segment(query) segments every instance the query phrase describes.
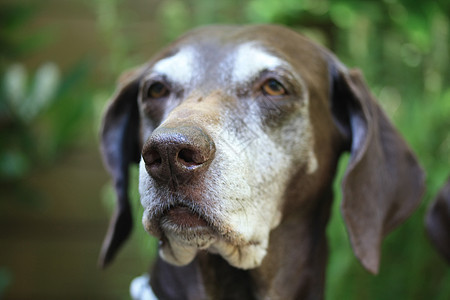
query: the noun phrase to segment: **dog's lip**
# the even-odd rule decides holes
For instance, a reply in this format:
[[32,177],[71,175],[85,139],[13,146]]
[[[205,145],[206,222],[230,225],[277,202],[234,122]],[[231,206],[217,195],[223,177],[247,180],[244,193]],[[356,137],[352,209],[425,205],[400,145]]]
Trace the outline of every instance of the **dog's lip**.
[[[166,240],[168,235],[178,235],[186,237],[186,235],[204,235],[202,234],[214,235],[233,245],[243,245],[247,244],[246,239],[232,230],[230,226],[221,222],[217,217],[211,217],[197,204],[192,200],[188,202],[177,202],[165,207],[154,210],[152,214],[149,213],[147,217],[143,221],[146,231],[161,241]],[[174,218],[182,217],[178,220]]]
[[200,215],[187,207],[181,206],[176,206],[166,211],[162,216],[161,221],[168,222],[181,228],[189,228],[204,227],[208,227],[208,222]]

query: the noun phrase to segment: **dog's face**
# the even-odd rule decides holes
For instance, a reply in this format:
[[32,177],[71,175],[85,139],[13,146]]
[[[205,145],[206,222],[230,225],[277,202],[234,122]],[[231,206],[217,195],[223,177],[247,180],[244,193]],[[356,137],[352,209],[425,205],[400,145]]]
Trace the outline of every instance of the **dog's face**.
[[138,99],[143,143],[139,188],[144,212],[143,223],[147,231],[162,239],[160,252],[163,258],[174,264],[181,265],[189,263],[201,248],[222,255],[231,265],[242,268],[251,268],[259,265],[266,254],[270,230],[279,224],[287,187],[293,175],[298,173],[311,174],[318,169],[313,128],[310,117],[310,89],[287,49],[274,49],[271,34],[258,39],[258,34],[227,27],[196,31],[169,48],[170,52],[155,61],[142,74]]
[[246,269],[260,265],[266,254],[271,231],[282,222],[310,218],[314,206],[326,210],[326,204],[315,203],[329,193],[338,158],[342,151],[351,149],[351,157],[343,185],[343,212],[355,252],[367,269],[377,272],[380,244],[383,236],[409,215],[418,202],[423,188],[422,172],[413,155],[370,95],[360,73],[348,70],[324,49],[292,31],[278,26],[249,26],[245,27],[208,27],[188,33],[159,54],[147,64],[127,74],[105,113],[102,132],[103,154],[113,177],[118,198],[118,209],[113,217],[102,255],[102,264],[108,263],[131,229],[131,218],[127,195],[129,163],[139,163],[139,189],[144,210],[143,223],[146,230],[161,240],[160,253],[165,260],[176,265],[185,265],[192,261],[199,249],[219,254],[233,266]]

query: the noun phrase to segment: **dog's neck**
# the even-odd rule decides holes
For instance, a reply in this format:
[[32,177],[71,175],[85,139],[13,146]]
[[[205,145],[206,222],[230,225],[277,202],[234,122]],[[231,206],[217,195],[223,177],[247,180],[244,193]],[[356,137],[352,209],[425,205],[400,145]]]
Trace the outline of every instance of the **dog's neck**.
[[311,207],[300,217],[293,215],[288,215],[278,227],[271,233],[268,253],[260,267],[246,271],[232,267],[219,256],[201,252],[192,263],[184,267],[174,267],[159,259],[153,269],[151,284],[154,291],[162,299],[322,299],[323,296],[327,255],[327,246],[325,230],[328,219],[331,199],[331,191],[326,196],[315,202],[315,207]]
[[254,282],[255,292],[259,299],[323,299],[325,276],[325,270],[327,258],[327,244],[325,231],[329,216],[331,193],[326,197],[314,202],[315,206],[305,210],[300,219],[297,214],[285,215],[284,222],[272,232],[267,256],[260,267],[250,271]]

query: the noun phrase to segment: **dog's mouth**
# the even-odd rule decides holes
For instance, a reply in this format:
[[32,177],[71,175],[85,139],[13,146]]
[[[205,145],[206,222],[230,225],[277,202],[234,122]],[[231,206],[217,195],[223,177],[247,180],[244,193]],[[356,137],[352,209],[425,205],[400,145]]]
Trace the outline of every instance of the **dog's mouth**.
[[153,228],[157,227],[158,234],[161,241],[160,253],[165,260],[176,265],[185,265],[191,261],[195,256],[198,250],[205,250],[210,248],[219,238],[217,232],[208,220],[192,208],[180,205],[167,208],[158,218],[153,220]]
[[182,227],[198,227],[207,226],[207,222],[199,215],[186,207],[179,206],[173,208],[168,211],[165,217],[170,222],[178,225]]
[[177,206],[170,208],[162,214],[159,223],[160,228],[164,231],[170,230],[171,231],[178,231],[200,229],[209,227],[208,223],[205,218],[201,216],[190,208],[183,206]]
[[266,252],[267,243],[258,239],[249,240],[245,238],[229,224],[223,222],[220,215],[215,214],[211,206],[194,199],[166,198],[165,203],[161,203],[145,210],[143,222],[145,230],[160,240],[159,253],[162,259],[171,264],[178,266],[188,265],[196,256],[199,251],[204,251],[220,255],[233,266],[246,269],[255,267],[260,264]]
[[202,213],[200,209],[194,205],[186,205],[182,203],[178,203],[167,207],[152,217],[146,225],[150,225],[145,229],[162,240],[167,240],[165,239],[175,240],[179,243],[185,243],[191,245],[195,245],[200,248],[204,247],[204,240],[216,235],[218,231],[206,214]]

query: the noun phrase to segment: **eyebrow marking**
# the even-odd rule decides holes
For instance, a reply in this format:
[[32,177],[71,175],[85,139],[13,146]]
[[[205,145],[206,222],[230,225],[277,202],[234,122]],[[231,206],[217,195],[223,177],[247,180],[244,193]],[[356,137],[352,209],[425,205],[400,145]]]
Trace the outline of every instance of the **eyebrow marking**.
[[162,75],[166,76],[169,80],[180,84],[187,85],[192,79],[194,74],[195,66],[195,61],[196,53],[192,47],[184,47],[174,55],[163,59],[157,62],[153,67],[153,71]]
[[232,79],[233,83],[246,82],[250,81],[259,75],[262,71],[267,70],[274,69],[281,66],[286,66],[286,63],[281,59],[263,50],[261,47],[254,43],[247,43],[240,46],[234,54],[234,59],[232,71]]

